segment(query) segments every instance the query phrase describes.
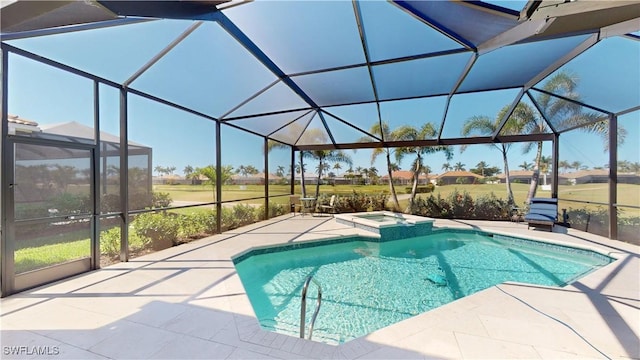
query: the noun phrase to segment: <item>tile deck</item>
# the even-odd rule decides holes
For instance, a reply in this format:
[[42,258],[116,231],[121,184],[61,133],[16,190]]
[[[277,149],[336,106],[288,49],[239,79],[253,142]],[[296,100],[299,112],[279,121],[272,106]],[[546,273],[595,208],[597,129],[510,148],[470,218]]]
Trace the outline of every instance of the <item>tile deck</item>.
[[434,227],[472,228],[595,249],[619,259],[564,288],[511,283],[501,284],[338,346],[324,344],[261,330],[230,257],[253,247],[353,235],[364,231],[336,223],[331,217],[294,216],[290,214],[138,258],[8,297],[0,301],[1,342],[3,359],[292,359],[429,359],[433,358],[462,359],[497,358],[560,359],[640,358],[640,274],[639,247],[581,232],[559,227],[552,233],[528,229],[523,223],[436,220]]

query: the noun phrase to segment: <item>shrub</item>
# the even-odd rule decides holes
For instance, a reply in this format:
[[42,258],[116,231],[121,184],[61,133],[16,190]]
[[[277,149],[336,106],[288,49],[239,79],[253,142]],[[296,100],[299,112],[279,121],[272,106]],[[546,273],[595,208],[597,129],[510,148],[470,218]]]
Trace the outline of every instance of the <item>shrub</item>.
[[58,210],[60,214],[85,213],[90,212],[91,207],[90,200],[88,196],[74,194],[68,193],[62,193],[52,199],[52,206]]
[[[271,218],[279,216],[289,212],[288,205],[279,204],[269,202],[269,211],[268,218]],[[256,209],[255,216],[256,219],[265,220],[264,217],[265,210],[263,205]]]
[[256,217],[254,208],[250,205],[246,204],[236,204],[232,209],[226,208],[222,209],[221,219],[221,223],[222,230],[228,230],[237,228],[255,222]]
[[138,193],[133,193],[129,195],[129,210],[139,210],[148,208],[152,207],[153,201],[152,194],[144,192],[136,192]]
[[425,199],[421,198],[416,199],[412,213],[418,215],[439,218],[481,219],[486,220],[509,220],[509,207],[505,201],[496,197],[495,194],[485,195],[480,196],[474,200],[467,191],[461,193],[457,190],[455,190],[444,200],[439,193],[436,197],[432,194]]
[[416,198],[414,205],[414,213],[418,215],[430,217],[445,218],[451,217],[451,207],[448,202],[444,199],[438,193],[437,197],[432,194],[425,199],[421,198]]
[[178,222],[175,216],[164,213],[145,213],[137,216],[131,225],[139,236],[148,237],[151,241],[153,249],[163,249],[177,244]]
[[453,218],[470,219],[474,217],[474,202],[472,197],[466,190],[461,194],[456,188],[448,197],[448,201],[451,205],[451,214]]
[[239,227],[253,223],[254,223],[256,218],[255,213],[255,208],[248,204],[238,204],[233,207],[233,215]]
[[153,192],[152,195],[152,206],[155,208],[165,208],[170,206],[172,202],[172,200],[169,193]]
[[104,194],[101,198],[100,203],[102,213],[103,212],[118,212],[120,209],[120,199],[119,195],[113,194]]
[[[117,256],[120,253],[121,239],[120,227],[114,227],[100,233],[100,250],[102,254],[113,257]],[[141,236],[137,233],[132,225],[130,225],[128,234],[129,238],[129,249],[132,251],[136,251],[141,250],[149,246],[151,239]]]
[[496,197],[494,193],[487,195],[481,195],[475,199],[474,218],[478,219],[497,220],[510,220],[510,208],[505,201]]
[[198,221],[194,221],[198,213],[190,213],[192,214],[187,214],[176,217],[176,224],[178,227],[178,231],[176,237],[176,242],[179,243],[184,242],[189,239],[195,239],[200,237],[206,233],[205,227],[204,223]]
[[[429,184],[417,186],[416,191],[416,193],[430,193],[434,191],[435,187],[435,185],[431,183],[427,183]],[[405,193],[410,194],[412,190],[412,187],[406,187],[405,189]]]
[[[336,199],[335,205],[338,212],[355,212],[378,211],[385,210],[389,195],[383,193],[375,195],[370,195],[359,193],[354,190],[352,194],[348,195],[343,195]],[[324,202],[328,203],[329,199]]]

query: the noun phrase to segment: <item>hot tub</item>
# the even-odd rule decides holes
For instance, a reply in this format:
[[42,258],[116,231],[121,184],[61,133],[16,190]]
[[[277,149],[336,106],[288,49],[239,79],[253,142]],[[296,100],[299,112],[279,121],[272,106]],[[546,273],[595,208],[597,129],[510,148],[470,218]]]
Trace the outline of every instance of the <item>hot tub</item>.
[[343,224],[348,225],[380,235],[382,241],[393,240],[410,237],[428,235],[432,230],[434,219],[430,218],[406,214],[383,211],[378,211],[374,212],[367,212],[343,214],[337,214],[334,216],[337,222]]

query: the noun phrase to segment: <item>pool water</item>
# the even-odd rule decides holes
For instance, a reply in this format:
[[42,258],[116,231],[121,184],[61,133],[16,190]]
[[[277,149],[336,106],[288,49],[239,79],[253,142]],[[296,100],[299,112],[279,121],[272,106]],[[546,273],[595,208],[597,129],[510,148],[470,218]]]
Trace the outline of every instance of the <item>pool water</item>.
[[[241,257],[235,266],[261,325],[265,329],[299,337],[301,288],[307,276],[312,275],[322,286],[322,305],[313,332],[313,340],[336,344],[345,342],[503,282],[510,281],[553,286],[564,286],[591,271],[612,261],[610,257],[583,250],[558,251],[558,247],[541,246],[533,242],[496,237],[475,233],[451,233],[441,232],[426,236],[383,242],[368,241],[364,238],[355,238],[351,241],[279,251],[273,248],[266,252]],[[307,296],[307,326],[316,303],[316,286],[311,284]]]

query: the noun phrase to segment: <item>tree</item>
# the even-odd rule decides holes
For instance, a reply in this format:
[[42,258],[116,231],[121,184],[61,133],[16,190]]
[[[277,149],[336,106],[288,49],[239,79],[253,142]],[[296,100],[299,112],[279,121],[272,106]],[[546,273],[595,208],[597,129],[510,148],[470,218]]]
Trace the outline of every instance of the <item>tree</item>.
[[[484,161],[480,161],[476,166],[476,167],[477,168],[469,170],[474,173],[475,173],[484,177],[485,175],[485,169],[490,166]],[[475,171],[473,170],[477,170],[477,172]]]
[[465,171],[465,164],[461,163],[462,162],[457,162],[454,166],[454,170],[457,171]]
[[532,169],[533,165],[532,163],[527,163],[529,162],[525,161],[523,163],[518,166],[525,171],[528,171]]
[[579,161],[574,161],[571,163],[571,167],[577,171],[579,171],[581,169],[582,165],[583,164]]
[[259,173],[258,169],[251,165],[243,166],[245,165],[240,165],[236,171],[237,174],[241,174],[242,176],[246,177],[249,175],[254,175],[258,173]]
[[346,163],[350,165],[352,164],[352,160],[350,156],[340,150],[315,150],[306,152],[307,156],[314,158],[318,161],[317,172],[317,179],[315,197],[318,198],[319,196],[319,192],[320,184],[322,176],[322,172],[327,169],[327,162],[337,162]]
[[368,169],[367,170],[367,176],[369,179],[370,180],[370,184],[377,184],[378,176],[378,172],[377,168],[372,166]]
[[162,166],[158,165],[154,167],[154,171],[160,175],[161,176],[166,173],[165,168]]
[[277,165],[276,176],[280,177],[284,177],[285,175],[285,167],[281,165],[279,165],[278,167]]
[[[391,162],[391,154],[393,150],[387,147],[384,148],[377,148],[373,150],[371,160],[372,166],[378,156],[384,153],[386,160],[389,190],[392,198],[394,210],[399,210],[400,207],[393,179],[393,171],[397,171],[393,168],[398,166]],[[392,140],[392,133],[387,122],[377,123],[371,127],[370,132],[378,136],[382,139],[387,141]]]
[[[396,148],[395,153],[397,162],[400,163],[403,157],[407,155],[415,155],[415,159],[412,163],[411,167],[413,175],[413,184],[411,194],[409,198],[408,212],[413,212],[419,177],[419,175],[423,170],[425,165],[423,159],[425,155],[443,151],[449,161],[452,157],[452,152],[449,146],[407,146]],[[425,123],[421,128],[417,129],[408,125],[402,126],[391,133],[394,140],[407,141],[413,141],[424,140],[432,138],[436,136],[436,130],[433,124],[429,123]]]
[[[299,151],[299,164],[295,164],[295,172],[301,174],[301,187],[302,197],[306,197],[306,193],[305,178],[304,174],[305,172],[304,160],[305,156],[304,151]],[[267,145],[267,151],[270,152],[275,149],[291,149],[291,146],[277,141],[272,140],[268,140]],[[294,133],[297,131],[296,126],[289,126],[288,128],[290,132]]]
[[[563,71],[554,75],[544,84],[543,89],[547,92],[542,92],[537,96],[536,101],[542,113],[548,119],[553,119],[557,128],[568,128],[582,125],[579,130],[597,134],[603,138],[605,146],[605,151],[609,149],[608,123],[604,120],[603,116],[591,111],[583,111],[583,107],[579,105],[580,95],[576,90],[578,86],[578,78],[569,72]],[[538,117],[538,112],[523,103],[519,103],[514,112],[515,120],[521,124],[517,127],[526,133],[535,134],[548,132],[546,123]],[[535,144],[537,148],[530,185],[526,200],[527,205],[535,195],[539,181],[542,156],[542,141],[537,141],[536,143],[526,143],[522,153],[528,153]],[[618,126],[618,142],[623,144],[626,134],[626,130]],[[560,93],[566,98],[573,101],[562,100],[549,94],[552,93]]]
[[53,182],[57,185],[57,189],[65,193],[69,184],[75,179],[78,172],[77,168],[69,165],[64,165],[56,164],[51,168],[49,170],[49,174]]
[[[194,171],[195,174],[200,175],[206,178],[205,185],[212,185],[213,195],[213,200],[217,202],[216,195],[216,188],[217,180],[216,167],[213,165],[209,165],[202,168],[196,168]],[[228,182],[231,178],[233,173],[233,166],[227,165],[221,167],[221,175],[220,184],[224,184]]]
[[558,166],[565,171],[563,172],[565,172],[572,167],[570,163],[569,162],[565,160],[560,160]]
[[[472,134],[487,135],[495,134],[502,120],[509,108],[509,105],[502,108],[494,119],[489,118],[488,116],[480,115],[473,116],[466,121],[463,126],[461,132],[462,136],[468,136]],[[515,205],[509,174],[508,158],[507,154],[512,145],[509,143],[504,143],[493,143],[488,145],[496,148],[501,152],[504,165],[505,180],[507,191],[507,200],[509,205]],[[503,126],[502,133],[506,135],[512,135],[518,133],[518,123],[511,116]],[[462,145],[461,151],[465,150],[466,146]],[[522,103],[515,107],[517,109]]]
[[442,164],[442,170],[444,170],[446,172],[451,170],[452,169],[451,165],[447,162]]

